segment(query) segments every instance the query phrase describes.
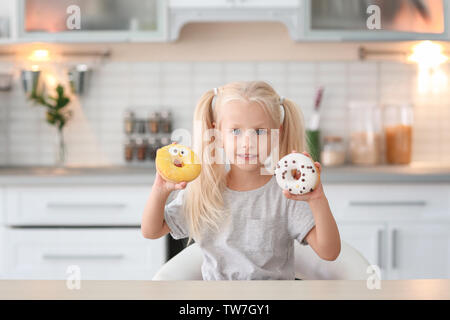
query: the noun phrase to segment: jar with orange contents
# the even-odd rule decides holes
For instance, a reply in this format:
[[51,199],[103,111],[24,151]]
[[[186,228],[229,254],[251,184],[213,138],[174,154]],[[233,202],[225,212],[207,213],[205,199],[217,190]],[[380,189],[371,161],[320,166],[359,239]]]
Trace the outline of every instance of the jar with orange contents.
[[383,109],[383,113],[386,155],[386,162],[389,164],[408,164],[411,162],[412,152],[412,139],[413,135],[412,131],[413,117],[413,109],[411,103],[393,103],[389,104],[386,104]]

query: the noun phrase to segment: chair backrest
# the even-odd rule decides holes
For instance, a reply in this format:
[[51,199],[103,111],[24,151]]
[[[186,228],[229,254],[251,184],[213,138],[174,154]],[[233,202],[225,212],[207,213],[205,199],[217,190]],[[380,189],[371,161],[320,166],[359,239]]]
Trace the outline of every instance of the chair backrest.
[[[355,249],[342,240],[341,242],[341,251],[339,257],[333,261],[324,260],[319,257],[310,246],[301,245],[298,241],[294,241],[295,263],[295,270],[296,278],[307,280],[365,280],[369,276],[366,272],[369,262]],[[202,253],[198,243],[194,243],[184,249],[165,263],[155,275],[152,280],[202,280],[201,267],[203,259]]]

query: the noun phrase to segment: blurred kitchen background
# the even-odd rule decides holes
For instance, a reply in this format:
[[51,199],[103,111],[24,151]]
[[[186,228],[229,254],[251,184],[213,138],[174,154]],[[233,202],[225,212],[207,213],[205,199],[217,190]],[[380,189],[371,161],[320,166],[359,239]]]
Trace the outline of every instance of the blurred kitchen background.
[[[380,1],[348,0],[216,0],[212,1],[112,0],[9,0],[0,2],[0,225],[0,278],[65,279],[71,265],[80,266],[82,279],[151,279],[164,262],[184,248],[185,240],[173,240],[170,235],[157,240],[144,239],[139,232],[142,211],[151,189],[155,173],[154,160],[157,148],[176,140],[187,144],[196,102],[205,91],[231,81],[264,80],[271,84],[279,94],[296,102],[303,112],[308,136],[308,149],[323,166],[322,183],[343,239],[355,247],[373,264],[379,266],[383,279],[450,278],[450,149],[449,30],[450,8],[447,1],[417,0]],[[381,18],[377,25],[377,7]]]

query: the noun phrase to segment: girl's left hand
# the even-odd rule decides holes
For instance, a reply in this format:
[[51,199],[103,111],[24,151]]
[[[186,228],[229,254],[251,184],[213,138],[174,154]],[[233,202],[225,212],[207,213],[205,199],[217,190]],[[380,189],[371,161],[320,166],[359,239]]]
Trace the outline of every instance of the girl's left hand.
[[[284,194],[286,198],[293,200],[304,201],[310,201],[318,199],[325,197],[323,190],[321,181],[320,180],[319,184],[313,191],[303,195],[296,195],[292,194],[287,190],[283,190],[283,194]],[[314,164],[317,168],[319,172],[320,175],[321,172],[321,166],[319,162],[314,162]],[[312,158],[309,153],[305,152],[301,152],[305,155],[312,159]],[[292,153],[297,153],[296,150],[292,150]]]

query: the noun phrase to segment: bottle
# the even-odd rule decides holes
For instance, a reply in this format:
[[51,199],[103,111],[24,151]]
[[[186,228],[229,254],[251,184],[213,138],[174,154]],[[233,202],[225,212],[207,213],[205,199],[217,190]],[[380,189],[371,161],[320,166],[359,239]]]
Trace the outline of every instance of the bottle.
[[145,134],[146,132],[146,128],[145,121],[144,119],[140,119],[138,120],[137,121],[137,133],[141,134]]
[[163,111],[161,112],[160,125],[160,131],[164,133],[171,133],[172,129],[172,119],[171,112],[169,111]]
[[152,136],[150,136],[148,142],[148,150],[149,160],[154,161],[155,161],[156,157],[157,149],[159,148],[159,144],[156,137]]
[[150,113],[148,121],[148,129],[150,133],[157,133],[159,130],[159,113],[154,111]]
[[138,161],[142,161],[146,160],[147,156],[147,141],[145,138],[139,137],[137,138],[136,139],[137,157]]
[[132,162],[135,156],[135,142],[133,138],[129,138],[129,136],[126,140],[124,148],[124,153],[125,161],[127,162]]
[[344,164],[346,159],[345,148],[342,138],[339,136],[324,136],[324,143],[323,148],[321,152],[321,164],[325,166],[339,166]]
[[125,133],[129,135],[133,133],[135,128],[135,122],[136,120],[133,112],[131,111],[126,111],[124,115],[124,125]]
[[162,147],[169,145],[171,143],[170,136],[162,136],[160,139],[160,141],[159,146]]

